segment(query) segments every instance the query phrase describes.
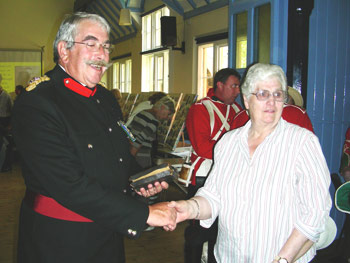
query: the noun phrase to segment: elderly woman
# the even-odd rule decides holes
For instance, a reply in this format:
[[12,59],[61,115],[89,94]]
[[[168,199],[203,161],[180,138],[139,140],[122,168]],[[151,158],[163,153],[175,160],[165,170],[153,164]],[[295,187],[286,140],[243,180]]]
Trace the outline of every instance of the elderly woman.
[[189,219],[200,219],[202,227],[210,227],[218,216],[219,228],[215,252],[217,262],[265,263],[270,262],[310,262],[315,254],[315,244],[324,228],[325,221],[331,207],[331,201],[329,193],[330,174],[317,137],[309,131],[296,125],[288,123],[281,118],[284,103],[287,97],[287,87],[285,74],[279,66],[266,64],[255,64],[248,70],[242,89],[245,105],[252,119],[243,127],[226,133],[217,144],[214,151],[214,163],[204,187],[199,190],[194,198],[185,201],[171,202],[170,205],[178,210],[178,222]]

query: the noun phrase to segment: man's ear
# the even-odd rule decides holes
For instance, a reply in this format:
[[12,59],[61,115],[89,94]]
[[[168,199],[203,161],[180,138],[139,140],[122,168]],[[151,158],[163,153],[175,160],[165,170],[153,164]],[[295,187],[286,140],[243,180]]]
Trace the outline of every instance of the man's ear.
[[59,58],[63,63],[67,63],[69,58],[69,51],[66,47],[67,43],[64,41],[60,41],[57,46],[58,54],[59,54]]
[[220,81],[219,80],[216,84],[217,88],[221,89],[224,84]]

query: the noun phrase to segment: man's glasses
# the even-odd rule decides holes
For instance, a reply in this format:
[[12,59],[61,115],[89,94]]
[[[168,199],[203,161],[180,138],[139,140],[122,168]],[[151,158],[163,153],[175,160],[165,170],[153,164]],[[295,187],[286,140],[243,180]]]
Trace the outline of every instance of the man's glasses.
[[239,88],[240,86],[240,84],[233,84],[229,87],[234,88]]
[[101,46],[102,46],[103,50],[109,54],[113,52],[115,46],[109,43],[104,43],[102,44],[96,41],[90,40],[89,41],[83,42],[77,42],[73,41],[70,43],[79,44],[84,44],[87,48],[89,50],[93,52],[95,52],[99,51]]
[[271,95],[272,95],[275,101],[279,101],[280,102],[285,101],[287,97],[287,93],[281,90],[276,91],[271,93],[270,91],[266,90],[259,90],[259,91],[255,93],[250,93],[256,96],[259,101],[265,101],[269,99]]

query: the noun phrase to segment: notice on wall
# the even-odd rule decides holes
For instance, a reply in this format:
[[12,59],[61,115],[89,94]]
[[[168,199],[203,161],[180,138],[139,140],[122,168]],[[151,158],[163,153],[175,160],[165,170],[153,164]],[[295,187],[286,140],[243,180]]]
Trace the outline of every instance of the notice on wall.
[[14,91],[16,85],[21,85],[25,88],[28,84],[28,83],[32,78],[41,76],[41,62],[0,62],[0,72],[2,79],[0,84],[4,90],[10,93]]
[[27,86],[29,81],[34,77],[41,77],[41,56],[42,58],[41,50],[0,50],[0,84],[4,90],[10,93],[14,92],[16,85],[21,85],[25,88]]

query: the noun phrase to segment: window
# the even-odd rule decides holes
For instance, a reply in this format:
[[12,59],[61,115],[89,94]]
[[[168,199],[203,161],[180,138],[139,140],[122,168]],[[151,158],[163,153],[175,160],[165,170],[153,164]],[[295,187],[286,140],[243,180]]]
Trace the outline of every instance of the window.
[[142,51],[146,51],[158,48],[162,47],[161,46],[161,25],[160,18],[163,16],[169,16],[170,13],[168,8],[167,7],[163,7],[163,8],[157,10],[147,15],[142,17]]
[[151,51],[151,53],[146,54],[142,55],[142,86],[141,88],[142,92],[159,91],[165,92],[169,92],[169,50],[165,50],[159,51],[152,53],[152,50],[156,49],[161,48],[161,24],[160,20],[162,16],[169,16],[170,12],[167,7],[163,7],[151,13],[142,17],[142,52]]
[[216,42],[201,44],[203,45],[198,45],[198,70],[197,89],[197,93],[200,99],[206,96],[209,89],[213,87],[213,79],[214,73],[223,68],[228,68],[228,47],[227,40],[222,40]]
[[142,57],[142,92],[159,91],[169,93],[169,66],[168,68],[169,62],[169,51],[168,50],[160,52],[144,55]]
[[254,60],[263,63],[270,63],[270,25],[271,9],[270,4],[266,4],[256,8],[254,21],[257,25],[255,28],[255,40],[254,51],[255,49],[254,56]]
[[117,89],[117,88],[121,91],[119,92],[124,92],[131,93],[132,76],[131,72],[132,68],[132,63],[131,59],[124,59],[126,60],[121,60],[113,64],[113,89]]
[[271,59],[270,49],[271,27],[271,3],[263,4],[266,1],[256,0],[251,6],[243,5],[238,2],[233,3],[231,10],[238,10],[233,12],[235,24],[232,28],[234,28],[234,45],[229,47],[233,49],[232,55],[234,56],[231,62],[235,61],[234,67],[238,69],[242,73],[249,64],[257,62],[268,63],[273,62]]

